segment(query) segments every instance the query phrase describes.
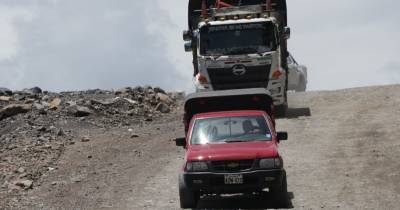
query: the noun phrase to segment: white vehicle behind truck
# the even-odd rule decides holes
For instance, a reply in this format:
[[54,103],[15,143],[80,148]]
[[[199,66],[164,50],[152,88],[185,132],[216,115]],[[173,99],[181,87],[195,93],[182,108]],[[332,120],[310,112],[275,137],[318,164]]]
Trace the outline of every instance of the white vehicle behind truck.
[[232,6],[227,8],[220,8],[202,9],[198,25],[195,30],[184,32],[185,50],[193,52],[195,70],[194,81],[197,92],[235,89],[256,88],[262,87],[268,89],[274,101],[278,115],[284,115],[287,108],[288,73],[286,60],[287,56],[286,41],[290,37],[290,32],[289,28],[285,27],[279,13],[273,10],[271,6],[265,5]]
[[307,88],[308,78],[308,70],[306,66],[298,64],[297,62],[291,54],[289,54],[289,56],[287,60],[289,73],[288,74],[288,90],[298,92],[305,92]]

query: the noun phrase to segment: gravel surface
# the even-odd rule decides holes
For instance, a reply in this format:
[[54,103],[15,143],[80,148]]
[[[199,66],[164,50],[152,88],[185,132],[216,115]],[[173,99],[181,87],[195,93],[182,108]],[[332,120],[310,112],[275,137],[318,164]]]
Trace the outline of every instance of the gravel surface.
[[[292,209],[399,209],[400,200],[400,86],[383,86],[351,89],[335,91],[311,92],[289,95],[290,109],[287,118],[277,120],[277,129],[289,132],[289,140],[281,143],[280,149],[285,162],[288,178],[288,187]],[[74,144],[61,147],[56,155],[40,156],[53,161],[46,172],[35,178],[33,183],[19,183],[19,190],[10,192],[8,188],[0,194],[0,209],[179,209],[177,182],[179,171],[183,163],[184,149],[175,147],[172,139],[183,135],[181,108],[179,106],[151,121],[141,120],[128,126],[110,123],[105,126],[96,126],[89,124],[80,125],[78,135],[71,135]],[[215,197],[204,198],[199,204],[199,209],[263,209],[274,208],[273,201],[251,196],[235,196],[219,198]],[[22,174],[27,172],[15,166],[13,174]],[[14,157],[7,156],[7,161],[0,162],[1,166],[9,161],[13,162]],[[0,129],[7,130],[7,126],[3,125]],[[92,118],[96,124],[98,118]]]

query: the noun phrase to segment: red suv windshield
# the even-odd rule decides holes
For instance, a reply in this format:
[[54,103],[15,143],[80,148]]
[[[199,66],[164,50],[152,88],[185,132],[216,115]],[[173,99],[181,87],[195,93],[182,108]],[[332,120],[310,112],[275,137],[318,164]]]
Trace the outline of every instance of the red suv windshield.
[[212,118],[202,119],[196,120],[194,126],[191,138],[190,143],[195,145],[202,144],[225,143],[235,142],[258,141],[271,141],[272,139],[271,133],[266,121],[263,116],[241,116],[237,117],[230,117]]

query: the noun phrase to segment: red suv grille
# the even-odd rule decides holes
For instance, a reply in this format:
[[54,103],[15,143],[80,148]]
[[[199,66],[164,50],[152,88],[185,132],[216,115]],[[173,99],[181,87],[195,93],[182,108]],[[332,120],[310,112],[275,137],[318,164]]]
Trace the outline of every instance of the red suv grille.
[[231,161],[212,161],[211,163],[212,171],[217,172],[237,172],[244,171],[252,169],[254,162],[254,160],[235,160]]

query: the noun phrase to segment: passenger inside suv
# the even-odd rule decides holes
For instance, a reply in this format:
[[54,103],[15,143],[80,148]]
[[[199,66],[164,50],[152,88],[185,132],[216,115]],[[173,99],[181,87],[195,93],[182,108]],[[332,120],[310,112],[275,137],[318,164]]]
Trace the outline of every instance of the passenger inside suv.
[[259,127],[254,126],[250,120],[246,120],[244,121],[243,121],[242,125],[244,133],[245,134],[262,134],[261,128],[260,130]]

